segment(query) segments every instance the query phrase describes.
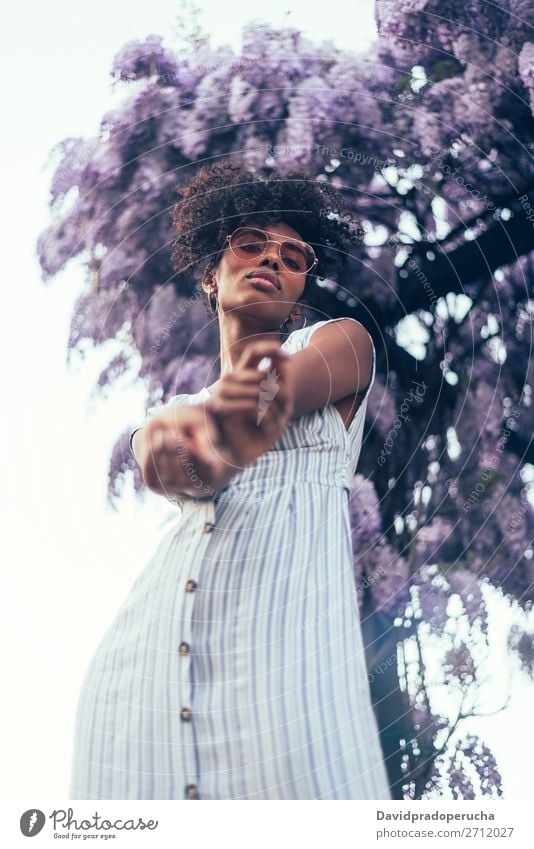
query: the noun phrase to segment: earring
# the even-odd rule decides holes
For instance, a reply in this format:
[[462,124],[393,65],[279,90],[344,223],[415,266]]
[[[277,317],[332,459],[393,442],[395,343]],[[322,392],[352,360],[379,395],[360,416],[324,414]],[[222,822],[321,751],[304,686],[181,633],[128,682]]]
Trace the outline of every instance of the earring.
[[[287,332],[284,328],[284,326],[290,321],[289,317],[286,321],[281,324],[279,328],[283,333]],[[297,329],[302,329],[306,326],[307,322],[307,318],[308,317],[304,316],[304,324],[300,327]],[[298,328],[293,327],[293,331],[294,330]]]
[[[218,311],[218,300],[215,286],[212,286],[209,291],[209,295],[210,303],[213,307],[212,301],[212,297],[215,301],[215,305],[214,312],[217,313]],[[208,274],[208,278],[213,284],[214,276],[214,272],[212,271]]]
[[[212,285],[208,290],[208,294],[210,305],[213,310],[213,299],[215,303],[214,312],[217,313],[218,311],[218,301],[216,293],[216,286]],[[204,278],[203,283],[209,285],[209,283],[213,284],[214,278],[214,270],[206,273]]]

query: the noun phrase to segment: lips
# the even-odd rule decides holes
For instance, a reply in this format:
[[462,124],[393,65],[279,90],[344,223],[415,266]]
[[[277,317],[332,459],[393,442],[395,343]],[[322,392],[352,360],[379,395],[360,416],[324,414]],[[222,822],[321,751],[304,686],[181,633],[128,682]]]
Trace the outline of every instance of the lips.
[[249,272],[246,276],[249,279],[253,279],[264,280],[268,282],[273,285],[276,289],[280,290],[281,288],[277,275],[273,272],[267,271],[258,271]]

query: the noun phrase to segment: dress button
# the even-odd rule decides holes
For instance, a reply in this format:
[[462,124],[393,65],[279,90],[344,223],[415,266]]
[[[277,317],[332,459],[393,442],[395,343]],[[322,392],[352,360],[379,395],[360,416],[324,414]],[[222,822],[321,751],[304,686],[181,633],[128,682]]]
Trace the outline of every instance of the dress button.
[[184,641],[180,643],[179,648],[179,653],[184,656],[189,654],[189,650],[190,648],[188,643]]
[[214,526],[214,523],[208,521],[204,524],[203,531],[205,533],[209,533],[213,530]]
[[183,707],[180,712],[180,716],[183,721],[188,721],[190,720],[192,716],[192,712],[191,708],[185,707]]
[[194,784],[190,784],[185,787],[185,799],[199,799],[198,787]]
[[185,585],[185,591],[188,592],[192,592],[196,589],[197,585],[196,581],[192,580],[194,579],[188,579]]

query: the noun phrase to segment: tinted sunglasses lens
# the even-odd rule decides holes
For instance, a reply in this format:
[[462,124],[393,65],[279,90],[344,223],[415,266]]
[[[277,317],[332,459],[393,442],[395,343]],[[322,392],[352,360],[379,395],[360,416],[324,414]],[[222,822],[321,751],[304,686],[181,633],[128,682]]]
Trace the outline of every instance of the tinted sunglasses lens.
[[286,268],[291,271],[298,273],[304,273],[311,269],[314,259],[312,255],[301,246],[294,242],[286,241],[281,244],[281,258]]
[[230,241],[230,246],[236,255],[243,258],[260,256],[263,252],[267,241],[266,236],[259,231],[248,229],[241,229],[232,234]]

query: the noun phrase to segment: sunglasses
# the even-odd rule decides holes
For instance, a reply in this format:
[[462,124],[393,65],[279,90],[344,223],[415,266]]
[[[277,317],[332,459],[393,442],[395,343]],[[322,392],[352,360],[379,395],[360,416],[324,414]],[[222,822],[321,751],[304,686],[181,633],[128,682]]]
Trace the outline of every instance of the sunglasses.
[[269,234],[262,229],[249,227],[239,227],[230,235],[226,239],[233,254],[241,260],[262,258],[270,241],[275,242],[278,246],[278,252],[281,263],[286,270],[293,273],[308,273],[317,265],[318,260],[312,247],[307,243],[295,239],[287,238],[282,241],[270,239]]

